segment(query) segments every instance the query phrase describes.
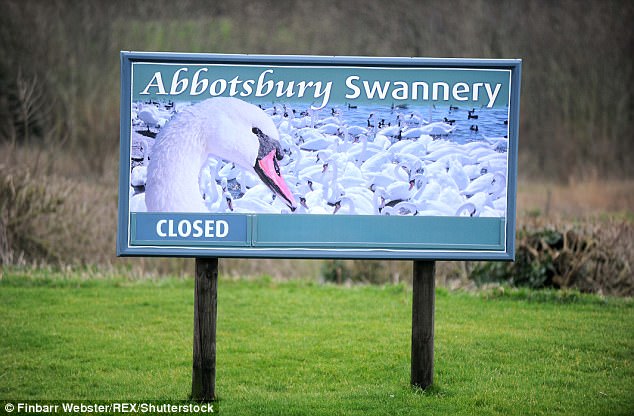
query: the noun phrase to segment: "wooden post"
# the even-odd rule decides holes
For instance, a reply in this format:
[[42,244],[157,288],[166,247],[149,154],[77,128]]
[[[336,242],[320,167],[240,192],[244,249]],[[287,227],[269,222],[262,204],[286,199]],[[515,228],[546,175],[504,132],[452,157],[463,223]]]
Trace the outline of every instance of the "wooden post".
[[434,321],[435,299],[435,261],[414,261],[413,270],[413,291],[412,324],[411,363],[411,385],[425,389],[432,385],[434,368]]
[[215,397],[216,353],[217,292],[218,274],[218,258],[196,258],[194,305],[194,329],[193,352],[192,393],[192,400],[206,402],[213,401]]

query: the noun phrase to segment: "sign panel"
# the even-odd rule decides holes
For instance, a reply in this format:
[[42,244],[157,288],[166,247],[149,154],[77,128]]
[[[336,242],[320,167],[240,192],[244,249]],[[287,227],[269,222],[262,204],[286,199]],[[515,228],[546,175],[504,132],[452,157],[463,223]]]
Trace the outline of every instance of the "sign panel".
[[520,60],[498,60],[183,54],[121,52],[121,163],[117,254],[127,256],[145,256],[445,259],[513,259],[514,237],[520,73]]

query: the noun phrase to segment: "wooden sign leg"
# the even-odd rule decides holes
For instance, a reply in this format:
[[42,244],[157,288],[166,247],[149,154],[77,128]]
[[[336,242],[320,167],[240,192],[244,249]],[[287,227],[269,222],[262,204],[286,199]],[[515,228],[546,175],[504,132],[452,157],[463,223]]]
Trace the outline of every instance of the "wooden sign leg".
[[192,400],[206,402],[213,401],[215,397],[216,351],[217,292],[218,274],[218,258],[196,258],[196,269],[194,303],[194,331],[193,354],[192,391]]
[[435,299],[435,261],[414,261],[413,270],[413,296],[412,319],[411,366],[411,384],[424,389],[432,385],[434,368],[434,321]]

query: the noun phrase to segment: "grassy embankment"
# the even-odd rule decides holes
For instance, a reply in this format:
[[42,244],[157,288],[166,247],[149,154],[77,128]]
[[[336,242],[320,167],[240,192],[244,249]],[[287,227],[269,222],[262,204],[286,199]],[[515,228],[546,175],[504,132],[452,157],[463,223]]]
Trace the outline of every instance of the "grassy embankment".
[[[250,282],[221,279],[219,284],[217,406],[221,414],[551,414],[631,414],[634,407],[634,305],[631,300],[586,296],[571,292],[496,291],[488,296],[438,290],[436,303],[435,384],[426,392],[409,388],[411,293],[405,286],[359,286],[348,288],[297,281],[281,283],[265,279]],[[5,268],[0,293],[0,400],[62,399],[175,401],[187,399],[191,381],[193,287],[192,280],[129,281],[112,279],[84,280],[56,275],[47,280],[43,271],[25,277]]]

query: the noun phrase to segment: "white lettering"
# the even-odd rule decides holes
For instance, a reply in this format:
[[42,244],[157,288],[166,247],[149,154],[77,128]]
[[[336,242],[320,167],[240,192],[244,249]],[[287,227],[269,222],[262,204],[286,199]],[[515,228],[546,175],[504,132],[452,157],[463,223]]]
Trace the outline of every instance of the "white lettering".
[[[211,97],[224,95],[244,97],[264,97],[273,95],[277,98],[303,98],[313,96],[314,100],[311,107],[314,111],[327,107],[332,93],[333,81],[281,80],[276,80],[273,68],[263,70],[256,79],[241,79],[238,75],[229,80],[220,78],[213,80],[209,78],[209,67],[201,67],[189,74],[189,67],[183,67],[176,70],[173,74],[169,90],[169,95],[178,95],[189,91],[189,96],[197,96],[207,92]],[[423,81],[409,81],[363,80],[357,75],[350,75],[345,80],[346,91],[344,99],[359,99],[363,93],[368,100],[384,100],[388,98],[399,101],[409,100],[416,101],[447,101],[451,99],[460,102],[473,101],[474,105],[486,99],[486,105],[489,109],[495,105],[503,84],[493,84],[482,82],[459,82],[451,83],[440,81],[430,83]],[[167,95],[166,87],[163,81],[161,72],[155,72],[139,95]],[[167,232],[168,223],[161,223],[157,232]],[[172,225],[171,231],[176,233]]]
[[214,222],[212,221],[205,221],[205,237],[209,238],[213,238],[214,236]]
[[305,81],[301,81],[297,83],[299,89],[298,93],[298,97],[303,97],[305,94],[307,88],[313,86],[313,82],[311,81],[308,82],[308,83]]
[[409,94],[408,93],[409,88],[407,83],[402,81],[395,81],[397,82],[394,82],[395,87],[398,83],[399,87],[395,88],[392,93],[392,97],[396,100],[405,100],[407,99]]
[[[33,404],[23,403],[18,403],[17,406],[17,413],[25,412],[30,413],[57,413],[60,407],[59,405],[41,404],[37,403]],[[14,410],[16,406],[8,406],[11,404],[7,404],[4,408],[8,414]]]
[[226,89],[227,85],[227,81],[223,79],[217,79],[211,84],[210,89],[210,95],[215,96],[221,95]]
[[161,237],[167,237],[167,234],[162,230],[162,226],[166,224],[167,222],[167,220],[166,220],[162,219],[164,220],[159,220],[156,225],[156,231],[158,236]]
[[294,81],[290,81],[287,85],[285,89],[284,86],[284,81],[279,81],[276,83],[277,87],[277,91],[276,95],[277,97],[281,97],[285,95],[287,97],[292,97],[294,93],[293,90],[294,85]]
[[237,89],[237,85],[242,82],[240,81],[238,75],[231,80],[229,81],[230,87],[230,96],[232,97],[238,94]]
[[181,68],[175,72],[173,76],[171,85],[170,94],[173,95],[178,95],[185,91],[187,88],[189,81],[187,78],[179,79],[180,73],[182,72],[186,72],[189,70],[186,68]]
[[206,68],[202,68],[195,72],[192,80],[192,84],[190,94],[193,95],[198,95],[204,92],[207,88],[209,83],[208,79],[205,78],[201,80],[198,79],[201,72],[206,72],[209,70]]
[[221,238],[225,237],[227,236],[229,231],[229,227],[228,223],[224,220],[217,220],[216,223],[216,237]]
[[239,95],[244,97],[249,96],[253,93],[253,84],[256,82],[253,80],[245,80],[243,84],[243,92]]
[[185,238],[189,237],[200,238],[225,238],[229,233],[229,223],[225,220],[203,220],[199,219],[195,220],[182,219],[175,224],[175,220],[169,219],[162,219],[156,222],[156,233],[160,238],[175,237]]
[[[271,80],[264,82],[266,75],[274,71],[269,69],[262,72],[259,77],[256,88],[256,96],[259,97],[265,96],[270,93],[274,86],[274,82]],[[266,88],[266,90],[263,89]]]
[[181,220],[178,225],[178,232],[179,236],[183,237],[187,237],[191,234],[191,230],[192,228],[191,223],[187,220]]
[[354,92],[350,93],[349,93],[345,95],[346,98],[351,99],[355,99],[359,97],[361,92],[360,88],[356,86],[353,82],[359,80],[360,76],[349,76],[346,80],[346,86]]
[[469,92],[469,85],[463,82],[460,82],[453,85],[452,92],[453,98],[459,101],[464,101],[468,100],[468,97],[469,96],[464,97],[460,95],[466,93],[467,93],[467,96]]
[[167,94],[164,87],[162,79],[162,76],[160,72],[155,72],[154,75],[146,87],[140,94],[143,95],[147,95],[151,93],[149,91],[150,87],[156,87],[158,90],[157,95],[165,95]]
[[412,83],[412,99],[417,101],[418,97],[418,88],[422,86],[422,100],[428,100],[429,92],[429,88],[428,83],[420,81]]
[[490,84],[487,83],[485,86],[489,100],[488,106],[486,107],[491,108],[495,102],[497,96],[500,90],[501,86],[501,84],[496,84],[495,89],[492,93]]
[[327,82],[323,91],[321,90],[322,86],[322,82],[315,82],[315,92],[314,97],[317,98],[323,97],[322,100],[321,105],[317,107],[311,106],[312,110],[318,110],[324,108],[328,103],[331,91],[332,86],[332,82]]
[[390,83],[386,82],[383,86],[383,89],[381,89],[381,85],[379,81],[375,81],[372,83],[372,87],[370,87],[370,83],[367,81],[363,81],[364,88],[365,90],[366,96],[370,99],[374,98],[374,95],[378,93],[379,99],[385,99],[389,88]]
[[439,88],[443,86],[443,100],[445,101],[449,100],[449,86],[447,83],[443,82],[434,82],[432,87],[433,91],[432,96],[433,94],[433,100],[439,100],[438,96]]
[[472,100],[477,102],[479,99],[479,88],[485,84],[481,82],[478,82],[473,84],[473,91]]
[[201,226],[202,224],[202,220],[195,220],[192,225],[192,227],[194,231],[192,235],[194,237],[201,237],[203,233],[203,230]]

